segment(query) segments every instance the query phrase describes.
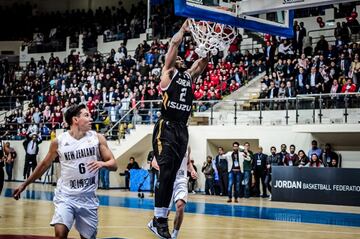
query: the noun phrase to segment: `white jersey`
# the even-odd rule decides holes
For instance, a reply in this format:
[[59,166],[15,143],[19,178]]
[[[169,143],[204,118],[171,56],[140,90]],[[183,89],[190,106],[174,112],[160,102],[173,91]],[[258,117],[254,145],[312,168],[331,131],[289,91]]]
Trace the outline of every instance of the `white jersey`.
[[188,156],[188,151],[186,152],[179,169],[177,172],[176,178],[176,182],[181,181],[187,181],[187,172]]
[[58,153],[61,166],[61,175],[57,183],[57,191],[69,195],[79,195],[83,193],[94,193],[98,187],[98,171],[89,172],[87,164],[100,158],[99,147],[99,142],[97,134],[95,131],[88,131],[84,137],[79,140],[73,138],[67,131],[58,137]]

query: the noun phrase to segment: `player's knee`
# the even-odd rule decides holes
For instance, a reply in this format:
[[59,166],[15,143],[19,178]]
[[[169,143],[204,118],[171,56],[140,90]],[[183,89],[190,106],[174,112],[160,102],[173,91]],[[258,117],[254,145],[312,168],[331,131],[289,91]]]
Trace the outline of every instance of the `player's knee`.
[[176,204],[176,211],[180,212],[184,212],[186,203],[182,200],[178,200]]

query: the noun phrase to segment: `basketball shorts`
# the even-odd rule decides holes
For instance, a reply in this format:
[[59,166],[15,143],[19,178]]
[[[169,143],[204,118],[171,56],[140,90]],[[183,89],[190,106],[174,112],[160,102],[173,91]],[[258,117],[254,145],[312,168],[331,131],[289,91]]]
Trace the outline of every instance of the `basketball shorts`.
[[51,222],[50,223],[51,226],[55,226],[57,224],[64,224],[68,229],[70,231],[74,223],[77,230],[83,237],[91,239],[96,239],[97,232],[98,218],[98,210],[99,202],[95,194],[81,194],[81,196],[74,196],[64,195],[60,193],[55,193],[54,202],[55,208],[55,212]]
[[175,159],[178,167],[186,153],[188,142],[188,130],[186,124],[178,122],[168,121],[164,119],[160,118],[156,124],[154,128],[153,137],[153,144],[154,154],[157,160],[159,165],[163,164],[163,160]]
[[187,203],[188,195],[188,182],[187,178],[181,179],[176,178],[174,185],[172,197],[171,202],[170,200],[169,210],[171,210],[173,203],[175,203],[175,205],[178,200],[181,200]]

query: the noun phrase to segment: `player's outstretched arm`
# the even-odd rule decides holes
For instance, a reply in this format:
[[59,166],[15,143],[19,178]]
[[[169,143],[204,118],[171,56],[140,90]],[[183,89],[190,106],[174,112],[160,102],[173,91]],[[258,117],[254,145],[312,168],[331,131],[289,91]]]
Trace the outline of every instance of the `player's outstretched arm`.
[[197,78],[198,78],[201,73],[202,75],[202,73],[208,64],[209,58],[207,57],[205,58],[201,58],[195,61],[189,70],[189,74],[190,74],[193,80],[193,81]]
[[165,89],[170,84],[171,78],[171,73],[173,70],[175,66],[176,60],[178,53],[178,49],[183,39],[184,33],[188,31],[188,20],[186,20],[183,24],[179,31],[173,36],[170,42],[168,51],[165,58],[165,62],[162,71],[160,86],[161,88]]
[[20,197],[21,192],[23,192],[27,186],[42,176],[51,165],[52,163],[58,155],[57,151],[58,147],[58,143],[57,140],[53,140],[50,145],[49,150],[47,154],[44,159],[38,165],[35,169],[33,173],[27,178],[25,182],[18,186],[14,191],[13,195],[14,199],[18,200]]
[[111,151],[108,146],[107,142],[104,136],[100,134],[96,134],[98,135],[99,143],[99,148],[101,157],[103,161],[94,161],[88,164],[88,168],[91,172],[94,171],[99,170],[99,169],[104,167],[111,171],[116,171],[118,167],[115,159]]

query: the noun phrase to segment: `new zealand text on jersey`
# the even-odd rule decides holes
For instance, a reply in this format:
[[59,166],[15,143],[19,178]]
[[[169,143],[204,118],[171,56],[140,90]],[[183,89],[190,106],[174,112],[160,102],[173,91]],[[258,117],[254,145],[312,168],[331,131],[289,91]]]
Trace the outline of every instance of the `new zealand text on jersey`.
[[92,147],[88,148],[85,148],[74,151],[66,152],[64,154],[66,160],[73,160],[77,159],[82,158],[93,156],[96,154],[96,147]]

